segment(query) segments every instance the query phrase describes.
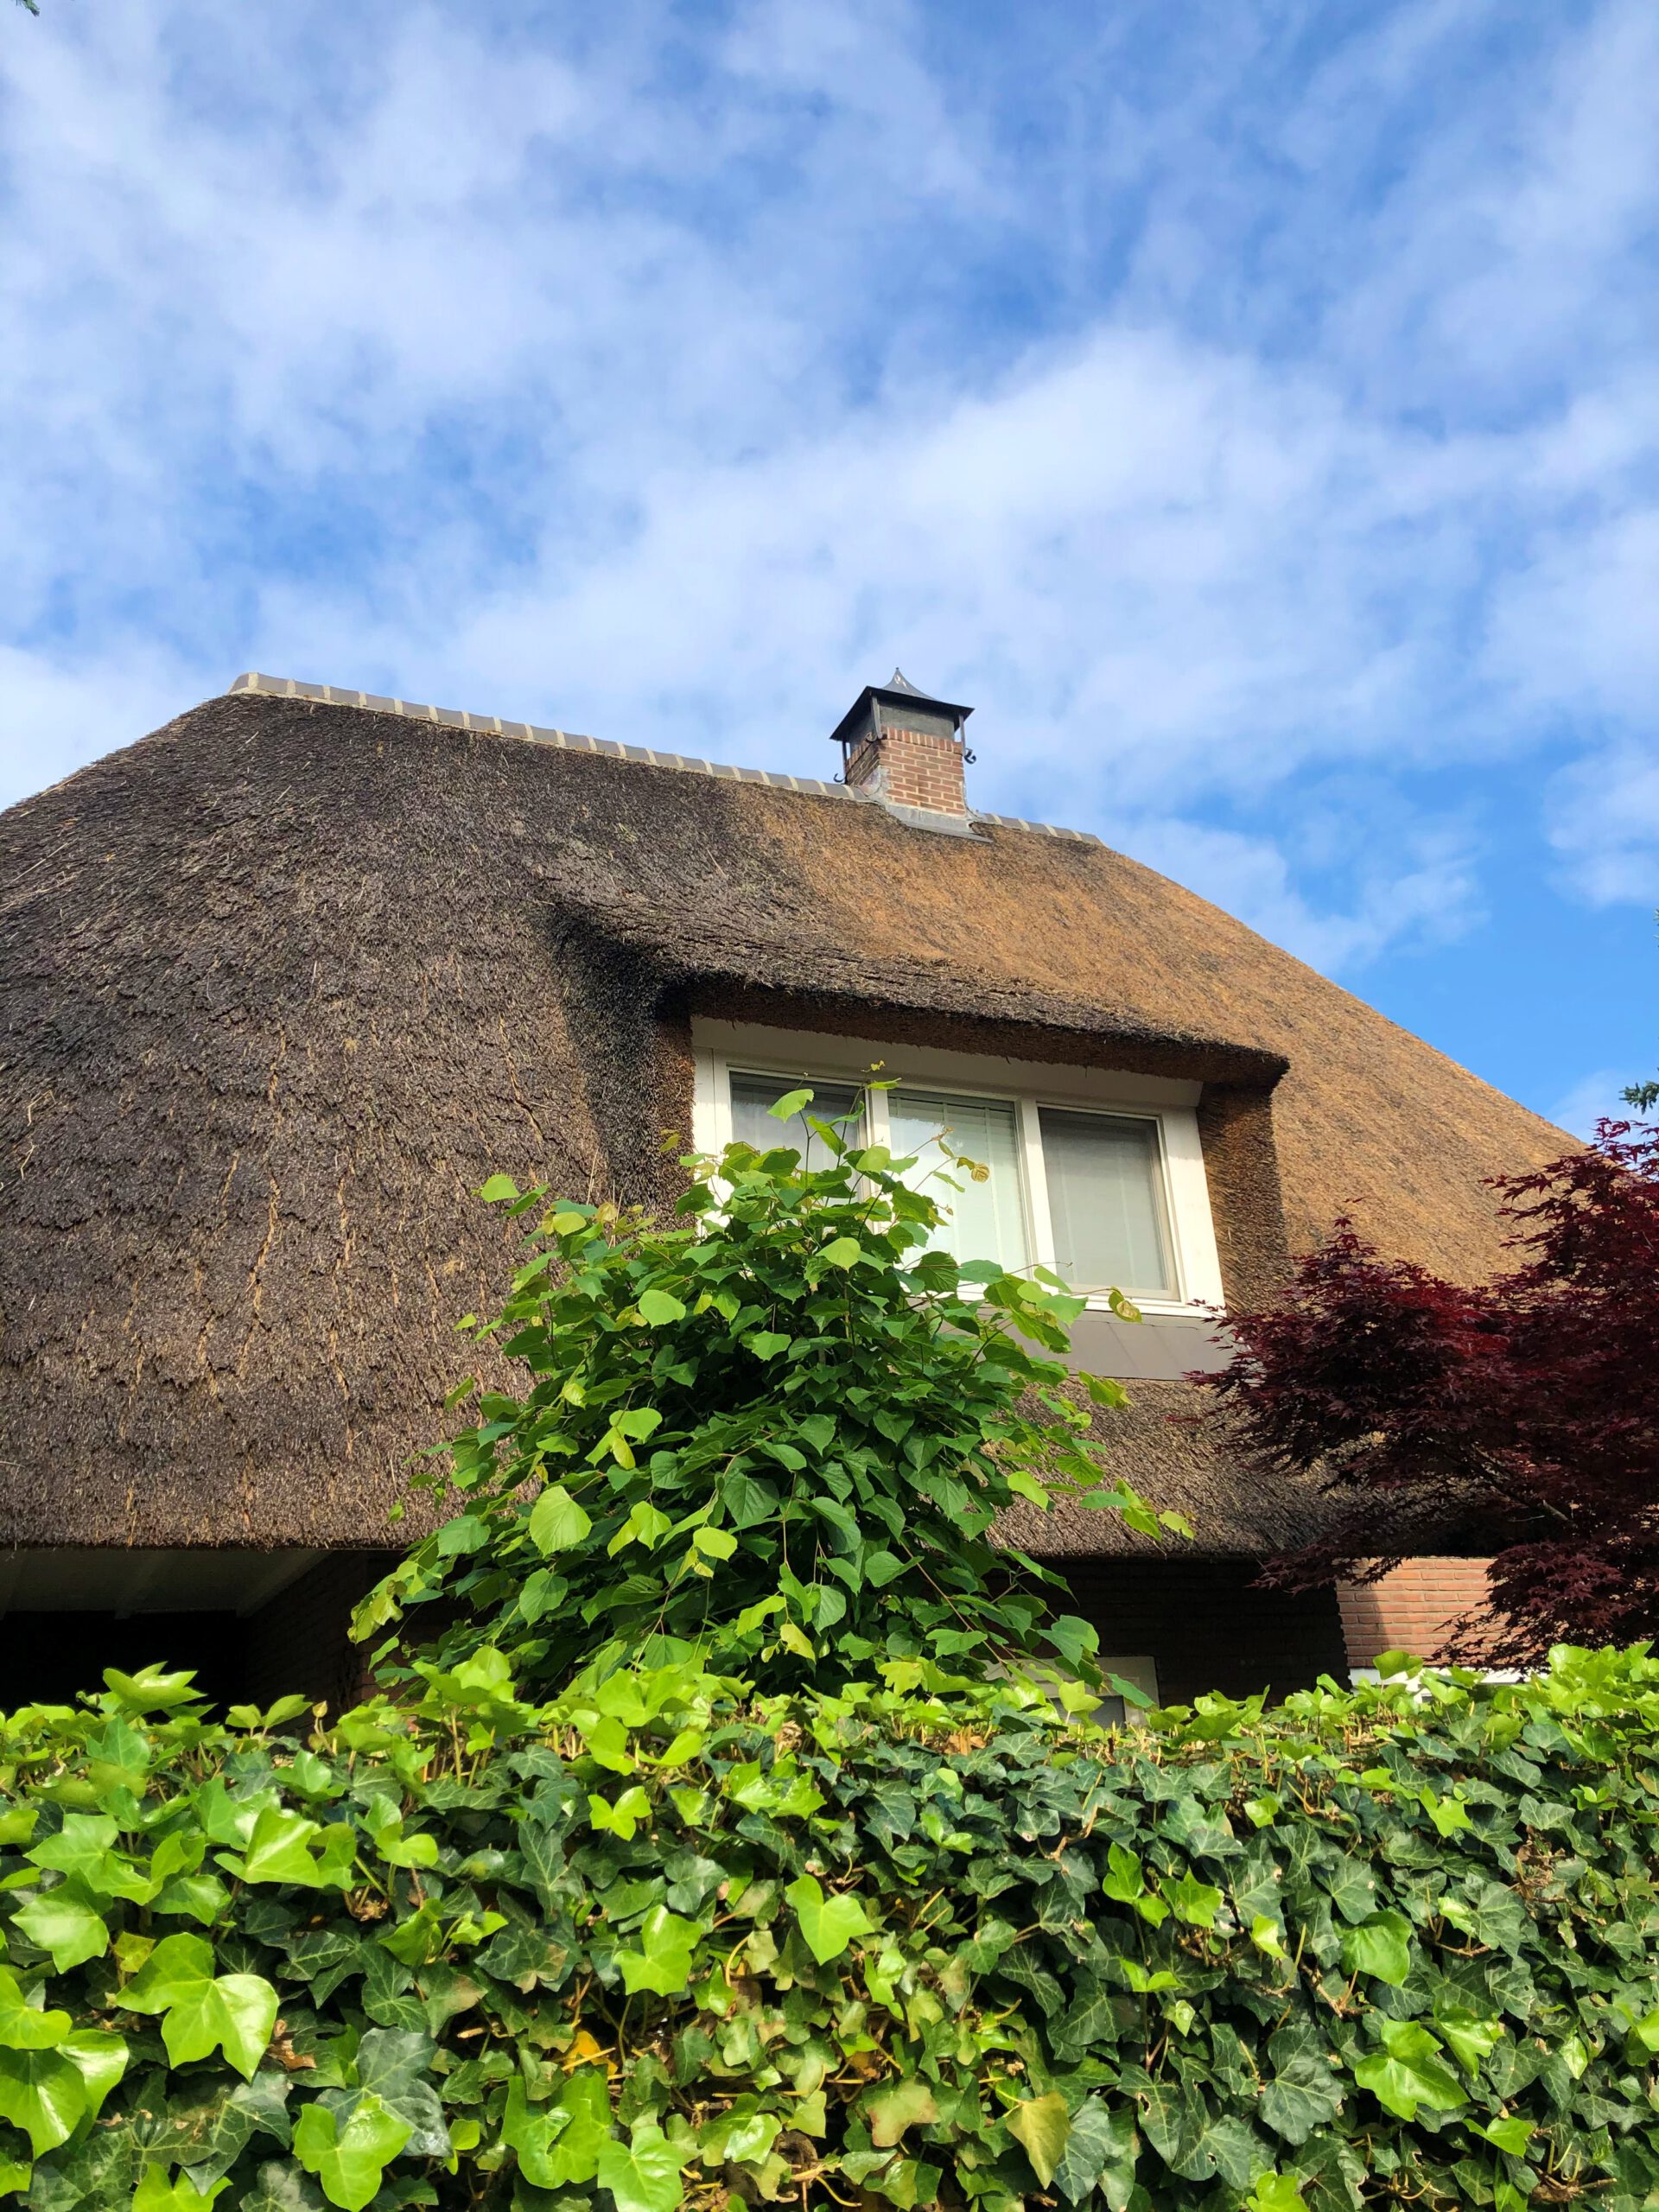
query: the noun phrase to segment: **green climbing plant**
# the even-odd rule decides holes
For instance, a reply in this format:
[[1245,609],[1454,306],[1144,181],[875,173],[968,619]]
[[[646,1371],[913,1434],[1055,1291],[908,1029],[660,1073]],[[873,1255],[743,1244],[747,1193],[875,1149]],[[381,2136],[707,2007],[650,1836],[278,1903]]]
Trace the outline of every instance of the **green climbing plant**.
[[[527,1255],[499,1314],[465,1325],[527,1371],[522,1395],[467,1387],[476,1418],[422,1481],[451,1509],[360,1608],[356,1629],[366,1639],[392,1626],[442,1669],[487,1643],[505,1652],[518,1677],[543,1688],[671,1646],[719,1672],[757,1670],[771,1687],[840,1687],[887,1657],[929,1655],[967,1678],[1041,1664],[1096,1681],[1094,1629],[1049,1603],[1059,1580],[1027,1554],[993,1541],[993,1522],[1017,1501],[1042,1511],[1055,1499],[1119,1515],[1147,1534],[1191,1531],[1103,1472],[1089,1438],[1090,1408],[1125,1402],[1117,1382],[1071,1373],[1060,1360],[1083,1301],[1053,1275],[958,1262],[939,1245],[943,1198],[973,1165],[956,1155],[898,1160],[856,1135],[860,1118],[807,1116],[827,1165],[809,1169],[794,1146],[730,1145],[720,1159],[688,1160],[691,1182],[667,1224],[492,1179],[480,1195],[525,1221]],[[773,1107],[781,1125],[811,1107],[804,1089]]]

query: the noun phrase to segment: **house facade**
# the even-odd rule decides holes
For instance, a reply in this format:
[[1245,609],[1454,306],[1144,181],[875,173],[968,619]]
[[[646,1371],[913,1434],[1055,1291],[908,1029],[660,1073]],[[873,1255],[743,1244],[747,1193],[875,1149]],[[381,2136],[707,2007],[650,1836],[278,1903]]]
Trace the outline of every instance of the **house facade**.
[[[346,1694],[355,1676],[345,1617],[398,1548],[410,1461],[445,1434],[444,1395],[475,1363],[455,1322],[499,1299],[512,1264],[512,1230],[472,1195],[498,1169],[582,1197],[671,1203],[680,1152],[747,1134],[785,1089],[850,1102],[874,1063],[898,1084],[871,1102],[872,1135],[907,1150],[942,1132],[989,1171],[958,1199],[950,1233],[963,1254],[1052,1267],[1091,1297],[1076,1334],[1078,1363],[1128,1382],[1133,1408],[1096,1420],[1105,1465],[1194,1522],[1192,1543],[1132,1538],[1107,1516],[1020,1510],[1018,1540],[1064,1569],[1109,1655],[1162,1699],[1299,1684],[1365,1662],[1479,1591],[1478,1560],[1412,1561],[1380,1589],[1289,1595],[1254,1587],[1262,1560],[1318,1532],[1318,1492],[1233,1466],[1185,1377],[1224,1358],[1215,1313],[1263,1303],[1342,1212],[1389,1251],[1471,1280],[1502,1264],[1489,1178],[1558,1156],[1567,1139],[1241,924],[1087,835],[973,811],[961,708],[894,677],[862,693],[838,728],[842,777],[821,781],[720,766],[501,720],[257,676],[0,817],[0,1639],[8,1704],[94,1684],[101,1666],[163,1656],[228,1697]],[[1114,1284],[1135,1298],[1142,1322],[1116,1319],[1104,1295]]]

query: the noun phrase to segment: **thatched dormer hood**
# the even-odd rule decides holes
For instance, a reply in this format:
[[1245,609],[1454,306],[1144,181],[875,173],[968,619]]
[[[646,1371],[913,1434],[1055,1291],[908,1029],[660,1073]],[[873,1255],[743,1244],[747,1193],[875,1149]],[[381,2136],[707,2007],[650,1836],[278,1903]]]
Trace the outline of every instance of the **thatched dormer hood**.
[[[690,1128],[689,1019],[697,1013],[1194,1078],[1228,1298],[1252,1301],[1344,1211],[1389,1249],[1465,1277],[1491,1271],[1501,1255],[1487,1177],[1559,1154],[1562,1135],[1211,905],[1090,838],[981,816],[967,836],[931,836],[842,786],[702,767],[499,724],[251,680],[0,817],[0,1542],[353,1547],[381,1541],[410,1453],[442,1433],[442,1397],[467,1366],[454,1321],[497,1296],[509,1264],[503,1224],[468,1195],[494,1169],[642,1198],[664,1189],[663,1129]],[[1205,1550],[1257,1554],[1306,1535],[1306,1497],[1245,1484],[1166,1414],[1183,1386],[1154,1383],[1110,1433],[1143,1488],[1194,1514]],[[1105,1532],[1094,1522],[1046,1540],[1095,1546]]]

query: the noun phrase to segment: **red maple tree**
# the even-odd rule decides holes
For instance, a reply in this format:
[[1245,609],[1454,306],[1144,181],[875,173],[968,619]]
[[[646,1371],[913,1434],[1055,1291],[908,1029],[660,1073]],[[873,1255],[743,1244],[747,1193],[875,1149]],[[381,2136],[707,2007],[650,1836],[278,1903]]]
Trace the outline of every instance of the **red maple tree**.
[[1229,1366],[1208,1378],[1247,1461],[1308,1476],[1325,1491],[1332,1523],[1319,1541],[1272,1564],[1267,1580],[1302,1589],[1340,1577],[1370,1581],[1409,1555],[1450,1549],[1493,1553],[1489,1610],[1458,1623],[1440,1656],[1488,1666],[1536,1664],[1556,1642],[1595,1644],[1640,1639],[1659,1629],[1659,1128],[1604,1122],[1596,1141],[1531,1173],[1495,1179],[1520,1264],[1490,1284],[1459,1286],[1380,1254],[1343,1221],[1325,1247],[1299,1262],[1288,1299],[1273,1308],[1229,1319],[1236,1349]]

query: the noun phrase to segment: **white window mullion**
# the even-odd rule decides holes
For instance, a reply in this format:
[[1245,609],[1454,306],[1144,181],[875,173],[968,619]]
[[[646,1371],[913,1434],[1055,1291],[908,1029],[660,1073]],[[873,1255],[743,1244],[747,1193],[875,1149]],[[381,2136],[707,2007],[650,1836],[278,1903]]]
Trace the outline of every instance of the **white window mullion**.
[[1033,1101],[1023,1096],[1016,1101],[1024,1174],[1025,1197],[1032,1254],[1035,1262],[1052,1270],[1054,1263],[1054,1248],[1038,1109]]

